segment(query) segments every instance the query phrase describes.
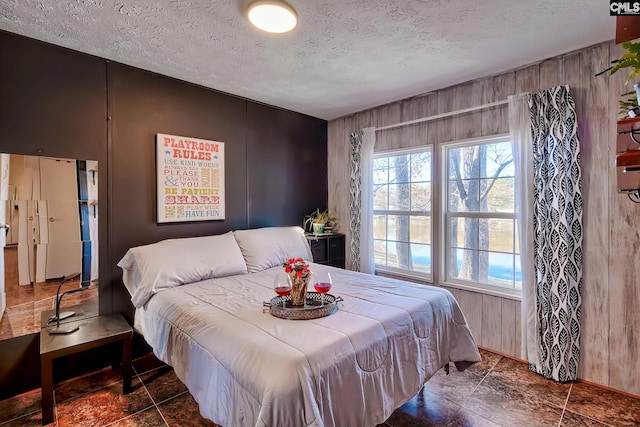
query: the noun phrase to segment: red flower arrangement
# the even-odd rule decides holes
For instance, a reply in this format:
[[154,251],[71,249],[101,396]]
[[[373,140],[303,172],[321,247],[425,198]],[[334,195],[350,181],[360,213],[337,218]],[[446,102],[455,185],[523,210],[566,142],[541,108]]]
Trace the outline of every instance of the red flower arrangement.
[[285,272],[288,273],[294,272],[295,275],[299,278],[304,278],[308,277],[311,273],[309,268],[309,264],[305,262],[302,258],[291,258],[283,263],[283,267],[285,268]]

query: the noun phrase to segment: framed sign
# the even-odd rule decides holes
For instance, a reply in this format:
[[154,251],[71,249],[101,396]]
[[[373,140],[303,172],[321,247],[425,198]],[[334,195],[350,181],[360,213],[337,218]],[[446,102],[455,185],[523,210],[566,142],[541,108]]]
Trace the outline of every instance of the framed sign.
[[224,143],[220,142],[165,134],[156,134],[157,205],[157,223],[217,220],[225,219]]

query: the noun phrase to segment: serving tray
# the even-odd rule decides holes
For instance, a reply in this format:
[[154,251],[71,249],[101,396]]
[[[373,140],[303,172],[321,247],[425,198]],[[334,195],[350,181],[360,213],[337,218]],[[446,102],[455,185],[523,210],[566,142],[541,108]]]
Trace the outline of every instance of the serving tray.
[[[271,299],[270,302],[265,302],[264,306],[269,308],[270,314],[276,317],[292,320],[304,320],[320,318],[333,314],[338,310],[338,302],[343,301],[341,297],[336,297],[330,293],[324,294],[324,306],[321,302],[322,295],[316,292],[306,292],[306,302],[304,306],[291,306],[291,301],[290,296],[283,297],[277,296]],[[285,305],[283,308],[283,298]]]

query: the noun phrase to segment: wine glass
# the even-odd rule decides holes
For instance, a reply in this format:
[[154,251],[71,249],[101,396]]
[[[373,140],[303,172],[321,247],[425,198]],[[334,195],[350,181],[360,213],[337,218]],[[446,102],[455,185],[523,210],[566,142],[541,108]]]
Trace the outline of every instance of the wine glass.
[[274,289],[277,294],[282,298],[282,302],[283,308],[285,308],[286,296],[290,295],[292,287],[291,280],[288,274],[280,272],[276,274],[274,281]]
[[314,281],[314,287],[317,292],[321,294],[321,306],[325,305],[324,304],[325,293],[326,293],[331,289],[332,285],[332,280],[331,276],[329,272],[322,272],[313,275]]

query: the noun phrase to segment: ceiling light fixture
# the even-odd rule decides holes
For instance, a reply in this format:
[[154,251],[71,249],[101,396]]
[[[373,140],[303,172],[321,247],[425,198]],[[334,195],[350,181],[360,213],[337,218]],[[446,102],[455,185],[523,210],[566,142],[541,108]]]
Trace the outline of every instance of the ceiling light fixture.
[[298,18],[294,9],[284,2],[275,0],[269,1],[257,1],[250,4],[248,8],[248,19],[257,28],[270,33],[285,33],[293,30],[297,25]]

